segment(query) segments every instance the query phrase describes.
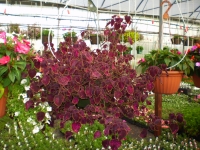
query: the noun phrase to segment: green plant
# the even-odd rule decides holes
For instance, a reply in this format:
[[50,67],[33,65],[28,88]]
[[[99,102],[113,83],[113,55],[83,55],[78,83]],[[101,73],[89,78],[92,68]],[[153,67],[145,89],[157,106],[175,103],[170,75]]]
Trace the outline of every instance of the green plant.
[[128,42],[130,40],[127,38],[131,38],[133,42],[138,41],[140,38],[140,34],[137,32],[133,30],[127,30],[122,36],[122,40],[123,38],[124,42]]
[[176,34],[172,37],[175,39],[182,39],[182,36],[178,34]]
[[170,49],[170,47],[166,46],[165,47],[164,45],[163,50],[165,50],[169,51]]
[[71,31],[73,32],[69,31],[65,33],[64,32],[63,37],[64,39],[68,37],[78,37],[76,35],[77,33],[73,31]]
[[136,48],[137,51],[143,51],[143,46],[139,46],[139,44]]
[[[183,54],[181,54],[181,52],[176,49],[173,49],[169,51],[163,50],[153,50],[148,54],[145,55],[143,59],[141,59],[138,63],[140,64],[137,66],[142,68],[142,72],[145,72],[149,66],[156,66],[160,67],[163,70],[168,69],[166,70],[170,70],[183,71],[186,75],[190,74],[191,71],[194,70],[194,64],[192,60],[190,60],[190,58],[186,56],[186,57],[183,56]],[[168,68],[171,67],[172,67],[173,65],[173,68]],[[184,59],[182,58],[184,57]]]
[[20,32],[19,24],[10,24],[8,27],[8,31],[6,32],[13,33],[13,32],[19,34]]
[[24,73],[28,71],[24,69],[28,66],[31,67],[32,64],[33,66],[33,59],[36,55],[34,53],[32,48],[31,50],[30,42],[29,42],[22,38],[24,37],[22,35],[11,37],[7,37],[5,32],[0,32],[0,36],[4,41],[4,43],[0,43],[0,86],[2,87],[6,87],[11,85],[17,82],[20,83],[22,76],[23,72]]
[[194,63],[194,69],[191,73],[190,75],[194,75],[195,74],[199,76],[200,78],[200,44],[196,43],[190,50],[189,49],[187,55]]
[[[52,30],[51,31],[48,29],[43,29],[42,32],[42,36],[48,36],[50,31],[50,35],[53,36],[54,36],[54,34]],[[39,34],[37,30],[38,35],[37,33],[36,37],[37,39],[41,37],[41,33],[39,31]]]

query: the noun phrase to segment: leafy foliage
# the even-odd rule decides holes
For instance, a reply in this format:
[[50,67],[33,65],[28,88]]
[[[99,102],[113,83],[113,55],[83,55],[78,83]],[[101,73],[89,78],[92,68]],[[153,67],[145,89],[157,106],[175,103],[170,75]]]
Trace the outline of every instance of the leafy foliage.
[[[113,149],[118,149],[121,145],[122,141],[126,136],[130,130],[128,125],[119,118],[125,116],[132,118],[137,116],[145,109],[145,101],[149,93],[153,87],[153,83],[155,78],[160,75],[161,71],[157,66],[150,66],[146,73],[136,76],[136,71],[130,67],[129,61],[134,57],[129,54],[125,55],[121,54],[126,51],[128,48],[120,43],[120,35],[125,33],[126,26],[131,23],[129,16],[125,16],[125,21],[118,16],[113,16],[111,20],[107,24],[104,33],[110,43],[103,46],[101,50],[92,51],[89,47],[87,47],[85,42],[81,40],[76,42],[74,45],[70,39],[60,43],[59,51],[54,51],[53,45],[51,45],[54,52],[55,58],[47,52],[44,52],[44,58],[40,65],[43,70],[43,76],[36,79],[32,78],[29,94],[30,98],[30,102],[35,103],[40,101],[43,102],[48,102],[52,109],[51,118],[52,116],[52,126],[55,119],[56,120],[60,120],[60,127],[61,129],[65,127],[65,123],[70,120],[72,121],[72,131],[66,131],[66,137],[67,139],[75,133],[79,132],[84,124],[93,124],[97,121],[105,126],[104,135],[113,138],[102,141],[102,144],[105,148],[109,146]],[[90,105],[88,105],[83,109],[79,109],[77,106],[78,102],[86,99],[90,101]],[[151,126],[153,129],[156,124],[152,122],[157,122],[161,119],[152,115]],[[100,132],[96,131],[95,137],[99,137]],[[173,133],[177,131],[176,126],[172,129]],[[139,102],[143,106],[139,108]],[[144,131],[142,138],[146,136]],[[106,49],[109,45],[109,51]]]
[[[142,68],[142,72],[145,72],[149,66],[158,66],[162,69],[163,69],[163,64],[167,67],[164,67],[165,68],[171,67],[174,66],[174,67],[169,70],[183,71],[186,75],[190,74],[191,71],[194,70],[194,64],[187,56],[183,58],[183,54],[182,56],[181,52],[176,49],[173,49],[169,51],[165,50],[153,50],[148,54],[145,55],[143,61],[139,61],[139,63],[138,67],[140,67]],[[173,65],[177,65],[175,66]]]

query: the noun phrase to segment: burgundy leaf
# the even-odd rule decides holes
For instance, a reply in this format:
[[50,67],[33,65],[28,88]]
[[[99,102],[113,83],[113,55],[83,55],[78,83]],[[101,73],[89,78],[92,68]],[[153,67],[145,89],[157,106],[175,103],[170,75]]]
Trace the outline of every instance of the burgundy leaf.
[[73,133],[71,131],[66,131],[65,133],[65,137],[68,141],[71,136],[72,138]]
[[34,108],[34,102],[31,100],[30,100],[26,102],[25,105],[26,110],[28,110],[30,108]]
[[60,78],[59,76],[57,80],[60,85],[64,85],[64,86],[68,84],[68,83],[71,79],[71,76],[61,76]]
[[107,90],[110,91],[111,91],[113,87],[112,84],[107,84],[106,87]]
[[86,87],[85,91],[86,97],[87,95],[90,99],[92,96],[92,88],[88,87]]
[[145,138],[147,135],[147,129],[143,129],[141,133],[140,132],[140,137],[143,138]]
[[174,113],[170,113],[169,115],[169,119],[172,120],[174,120],[176,117]]
[[131,95],[133,95],[134,91],[134,88],[132,86],[128,85],[127,88],[127,92]]
[[61,95],[57,95],[55,96],[54,96],[53,100],[55,105],[58,107],[60,107],[64,99],[65,98]]
[[171,130],[172,134],[176,134],[178,132],[179,128],[178,124],[172,123],[170,124],[169,125],[169,126]]
[[119,89],[122,90],[123,90],[125,86],[124,82],[118,82]]
[[126,134],[126,130],[122,129],[119,131],[118,132],[118,136],[119,140],[123,140],[126,136],[127,132]]
[[146,101],[147,105],[151,105],[151,101],[147,100]]
[[178,114],[177,117],[177,121],[181,123],[183,122],[183,115],[182,114]]
[[110,146],[112,150],[118,150],[118,149],[121,145],[121,141],[120,141],[116,139],[112,139],[110,142]]
[[131,45],[133,44],[133,41],[131,37],[128,37],[128,40]]
[[122,92],[120,91],[116,91],[114,92],[114,96],[116,99],[120,99],[122,96]]
[[72,103],[76,105],[78,103],[79,99],[76,97],[74,97],[72,101]]
[[31,79],[32,78],[37,74],[35,73],[37,73],[35,69],[30,69],[28,72],[28,73]]
[[98,79],[102,76],[100,72],[96,70],[94,70],[93,72],[92,70],[91,77],[94,78]]
[[126,15],[125,18],[126,23],[130,23],[131,17]]
[[151,82],[149,82],[149,84],[148,82],[146,86],[148,91],[152,91],[154,87],[154,84]]
[[102,142],[103,147],[106,149],[109,147],[110,140],[108,139],[104,140]]
[[76,133],[78,133],[81,127],[81,124],[78,122],[73,122],[72,125],[72,130]]
[[37,115],[37,119],[38,121],[42,121],[44,119],[45,115],[45,113],[43,112],[38,112]]
[[41,81],[45,86],[49,84],[50,82],[50,77],[46,75],[44,75]]
[[97,130],[94,134],[94,139],[101,137],[101,131]]

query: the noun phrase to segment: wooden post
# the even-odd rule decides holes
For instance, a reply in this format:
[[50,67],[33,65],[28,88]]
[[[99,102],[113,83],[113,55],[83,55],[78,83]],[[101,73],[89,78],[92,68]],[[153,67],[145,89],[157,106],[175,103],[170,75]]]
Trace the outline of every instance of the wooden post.
[[[162,118],[162,94],[156,94],[155,92],[155,115],[161,118]],[[156,137],[161,135],[161,123],[160,125],[155,128],[157,128],[155,132],[154,130],[154,136],[156,136]]]

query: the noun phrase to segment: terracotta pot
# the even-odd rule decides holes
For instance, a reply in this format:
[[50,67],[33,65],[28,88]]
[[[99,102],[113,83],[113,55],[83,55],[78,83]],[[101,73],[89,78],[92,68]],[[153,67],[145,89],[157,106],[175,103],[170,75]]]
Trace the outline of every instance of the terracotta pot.
[[200,77],[198,75],[194,74],[193,77],[193,81],[195,86],[199,88],[200,88]]
[[6,113],[6,103],[8,92],[8,88],[5,88],[4,90],[4,94],[3,95],[0,99],[0,118],[2,118]]
[[177,71],[168,71],[168,77],[165,71],[162,71],[162,75],[161,73],[160,77],[157,77],[155,82],[154,83],[155,86],[153,92],[159,94],[173,94],[177,93],[180,86],[180,82],[181,82],[183,76],[183,72]]

